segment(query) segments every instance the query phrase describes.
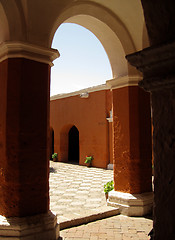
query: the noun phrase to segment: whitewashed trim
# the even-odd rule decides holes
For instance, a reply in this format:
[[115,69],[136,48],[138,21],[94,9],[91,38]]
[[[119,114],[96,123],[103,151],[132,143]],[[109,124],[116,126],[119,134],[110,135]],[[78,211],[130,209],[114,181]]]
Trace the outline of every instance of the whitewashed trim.
[[142,77],[140,76],[125,76],[121,77],[113,79],[107,81],[106,84],[109,88],[114,89],[126,87],[131,86],[138,86],[138,82],[142,80]]
[[51,101],[54,100],[65,98],[79,95],[80,96],[82,94],[87,93],[85,94],[89,93],[88,94],[92,92],[100,91],[104,90],[108,90],[110,88],[105,84],[101,84],[103,85],[94,86],[89,88],[83,89],[82,89],[78,91],[67,93],[60,94],[52,96],[50,98]]
[[51,66],[53,66],[53,61],[60,56],[59,52],[55,49],[47,48],[22,42],[4,42],[0,44],[0,62],[10,58],[24,58],[32,60],[39,62],[48,64]]
[[131,216],[143,216],[147,214],[151,213],[153,205],[153,192],[150,192],[138,194],[133,194],[115,191],[113,189],[109,194],[107,204],[109,206],[111,206],[119,208],[120,213],[124,215]]
[[0,239],[17,240],[31,240],[35,239],[40,240],[49,240],[47,239],[57,240],[59,236],[59,234],[60,228],[58,223],[57,222],[57,217],[51,211],[47,212],[49,213],[32,216],[24,217],[11,217],[7,218],[3,216],[0,216]]

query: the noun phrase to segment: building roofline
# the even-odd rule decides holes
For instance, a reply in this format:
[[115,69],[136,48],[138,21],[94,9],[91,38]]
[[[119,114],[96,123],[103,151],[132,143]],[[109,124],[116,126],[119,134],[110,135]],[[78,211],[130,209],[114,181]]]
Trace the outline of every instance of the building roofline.
[[105,84],[100,84],[102,85],[99,85],[87,88],[72,92],[68,93],[58,94],[50,97],[51,102],[53,100],[55,100],[65,98],[79,95],[93,92],[104,90],[107,90],[111,88]]

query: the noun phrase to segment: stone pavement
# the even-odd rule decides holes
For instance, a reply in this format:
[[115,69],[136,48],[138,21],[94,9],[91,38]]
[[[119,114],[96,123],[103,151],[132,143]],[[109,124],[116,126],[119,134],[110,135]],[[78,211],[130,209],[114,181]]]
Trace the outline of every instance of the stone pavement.
[[106,201],[103,189],[105,183],[113,179],[113,171],[98,168],[81,166],[72,164],[50,161],[50,207],[53,212],[57,214],[58,221],[61,229],[65,229],[60,232],[61,236],[66,240],[77,239],[91,240],[102,239],[119,239],[138,239],[147,240],[148,238],[147,234],[152,229],[152,220],[145,218],[133,218],[120,215],[118,209],[112,207],[106,206]]
[[106,206],[106,201],[104,192],[103,187],[105,183],[113,179],[113,171],[98,168],[82,166],[71,164],[59,162],[54,162],[50,161],[50,207],[53,212],[57,214],[58,221],[60,222],[60,227],[63,228],[68,227],[106,217],[115,215],[119,213],[118,209],[112,207]]
[[61,234],[62,239],[67,240],[147,240],[149,239],[148,234],[152,228],[152,220],[146,218],[138,217],[140,218],[133,217],[129,217],[121,215],[117,215],[119,216],[115,216],[108,218],[100,220],[76,227],[71,228],[60,231],[60,236]]

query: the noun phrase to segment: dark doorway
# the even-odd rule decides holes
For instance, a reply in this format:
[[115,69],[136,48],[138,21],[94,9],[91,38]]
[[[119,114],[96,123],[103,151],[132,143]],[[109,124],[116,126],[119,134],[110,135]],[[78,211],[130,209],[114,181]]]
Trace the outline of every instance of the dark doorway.
[[78,129],[74,126],[70,129],[68,136],[69,137],[68,148],[68,161],[71,162],[75,163],[79,163],[79,133]]
[[52,159],[52,155],[54,152],[54,131],[52,127],[50,130],[50,147],[49,145],[50,149],[49,148],[50,151],[50,159]]

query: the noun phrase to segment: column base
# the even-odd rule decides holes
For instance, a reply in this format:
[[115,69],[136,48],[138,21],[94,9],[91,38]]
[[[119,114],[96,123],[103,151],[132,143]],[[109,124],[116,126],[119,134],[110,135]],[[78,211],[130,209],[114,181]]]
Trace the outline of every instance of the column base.
[[57,240],[59,237],[59,225],[57,222],[57,218],[50,210],[47,214],[43,214],[32,216],[18,218],[20,217],[11,217],[7,218],[3,216],[0,216],[0,239],[3,240],[35,240],[33,239],[40,240]]
[[143,216],[147,214],[151,213],[153,205],[153,192],[138,194],[132,194],[119,192],[112,190],[114,191],[109,192],[109,196],[107,202],[107,204],[108,206],[119,207],[119,210],[121,214],[129,216]]
[[107,166],[107,170],[113,170],[113,164],[108,164]]

